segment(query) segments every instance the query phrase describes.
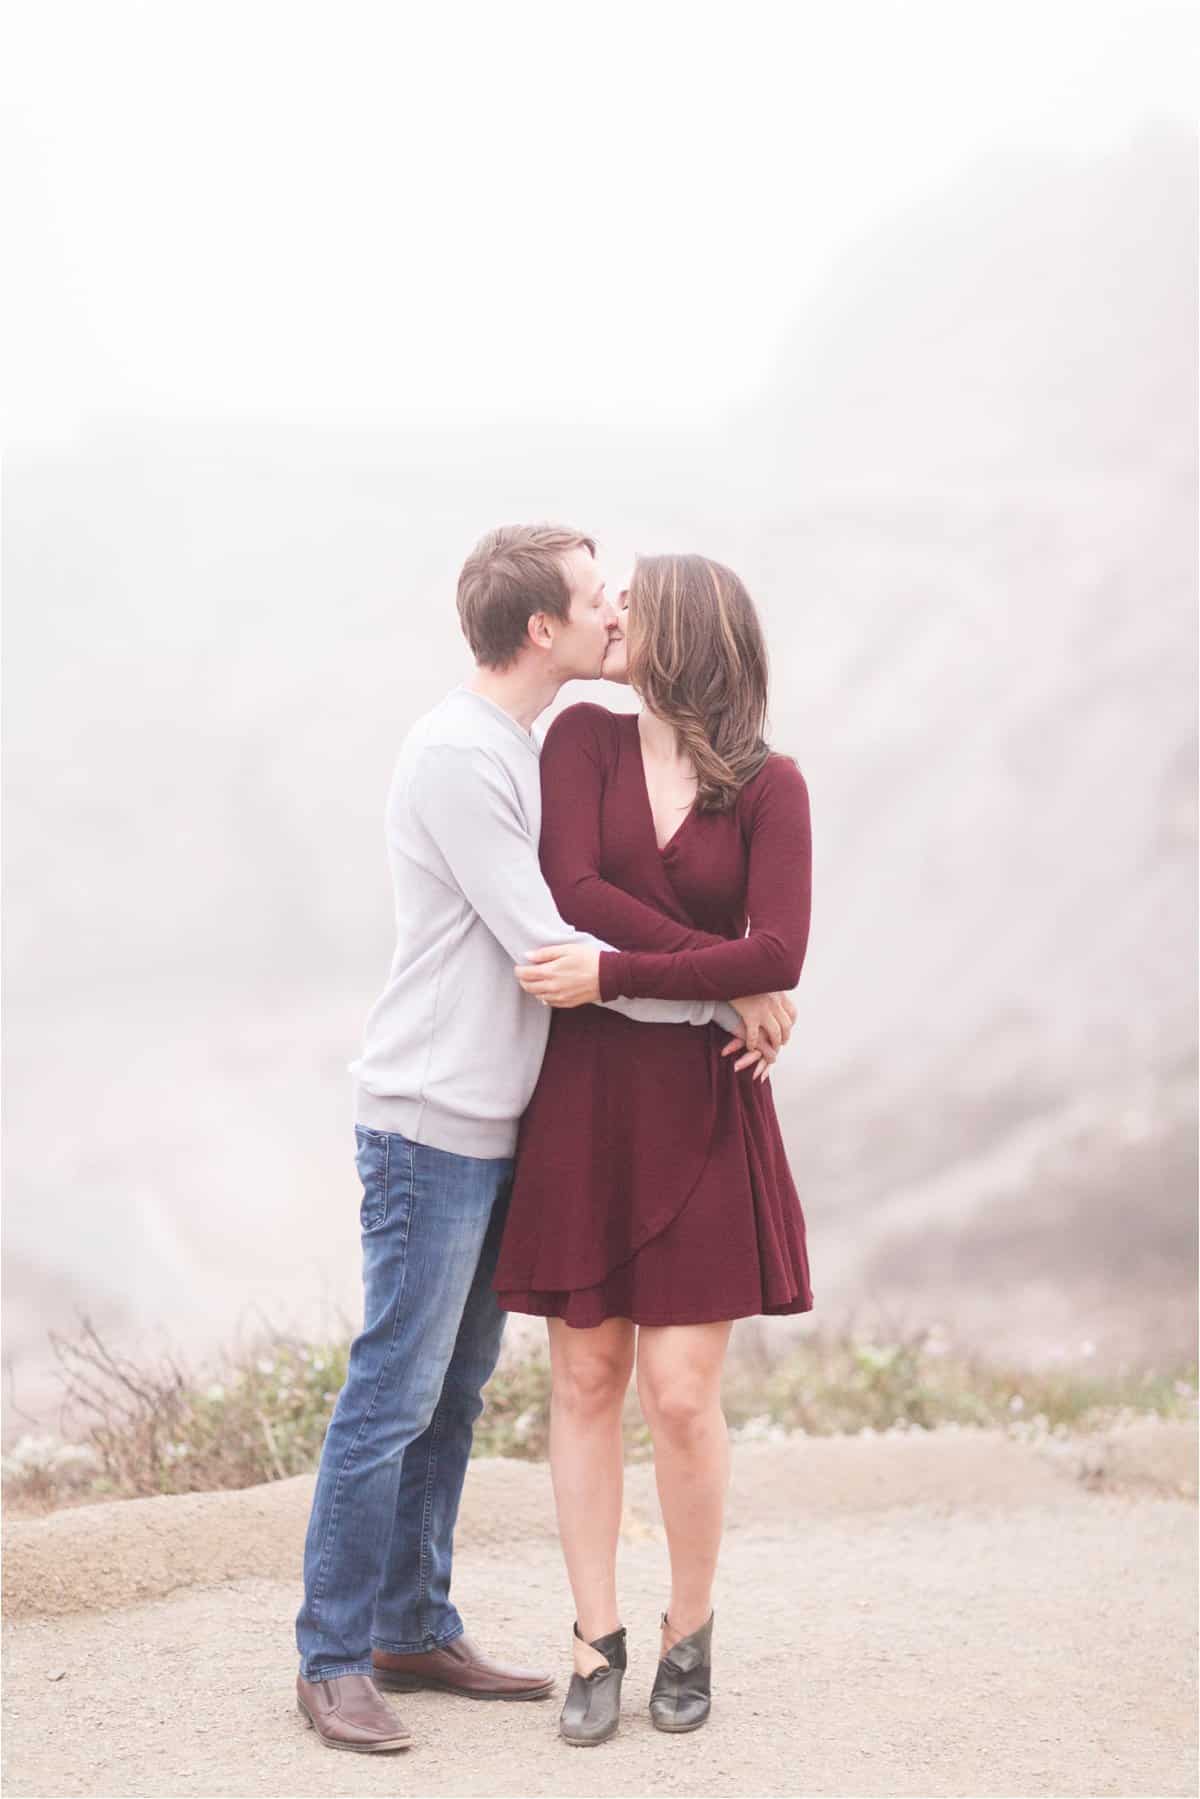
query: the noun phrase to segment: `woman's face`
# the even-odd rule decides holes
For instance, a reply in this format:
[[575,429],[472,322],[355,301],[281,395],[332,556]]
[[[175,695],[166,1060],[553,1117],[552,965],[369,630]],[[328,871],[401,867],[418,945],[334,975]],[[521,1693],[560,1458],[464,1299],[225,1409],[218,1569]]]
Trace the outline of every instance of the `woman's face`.
[[622,685],[628,685],[627,633],[629,620],[629,599],[628,584],[621,587],[615,602],[617,621],[616,629],[611,633],[608,646],[600,672],[602,678]]

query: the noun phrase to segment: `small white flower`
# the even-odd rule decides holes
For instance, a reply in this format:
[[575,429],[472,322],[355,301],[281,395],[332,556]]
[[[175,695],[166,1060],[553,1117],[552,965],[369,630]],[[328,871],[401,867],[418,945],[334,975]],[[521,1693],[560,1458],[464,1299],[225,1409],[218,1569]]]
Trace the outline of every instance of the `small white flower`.
[[56,1466],[65,1471],[94,1469],[99,1467],[99,1458],[88,1445],[65,1443],[59,1449],[56,1459]]
[[258,1372],[265,1376],[269,1376],[275,1372],[276,1363],[270,1359],[263,1358],[257,1361],[257,1366]]
[[50,1435],[26,1436],[18,1440],[9,1455],[4,1458],[5,1471],[15,1474],[23,1474],[48,1470],[52,1468],[60,1446],[59,1440]]
[[17,1441],[10,1453],[3,1458],[4,1474],[20,1479],[39,1474],[56,1474],[71,1475],[88,1473],[99,1467],[99,1458],[88,1445],[67,1442],[48,1434],[34,1436],[26,1435]]
[[762,1441],[769,1440],[772,1427],[770,1417],[765,1414],[760,1414],[746,1421],[741,1427],[737,1434],[740,1441]]
[[219,1383],[214,1383],[207,1388],[206,1393],[206,1397],[209,1401],[216,1402],[222,1400],[225,1396],[225,1387]]
[[1011,1413],[1018,1414],[1024,1411],[1024,1398],[1019,1394],[1015,1394],[1010,1397],[1008,1409]]

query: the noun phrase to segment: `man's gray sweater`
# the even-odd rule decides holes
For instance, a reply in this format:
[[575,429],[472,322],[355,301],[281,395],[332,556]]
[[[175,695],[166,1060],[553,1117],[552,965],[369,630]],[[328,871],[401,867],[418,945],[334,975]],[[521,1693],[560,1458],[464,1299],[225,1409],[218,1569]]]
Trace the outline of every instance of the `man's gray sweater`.
[[[387,803],[387,842],[395,895],[397,945],[386,987],[368,1017],[363,1055],[351,1068],[357,1080],[357,1122],[467,1157],[509,1157],[514,1151],[518,1122],[536,1083],[550,1028],[551,1010],[521,989],[513,970],[535,947],[579,941],[609,947],[561,920],[538,864],[541,806],[538,743],[510,714],[480,695],[459,687],[412,727],[402,747]],[[621,999],[609,1008],[644,1022],[737,1028],[737,1015],[724,1003]]]

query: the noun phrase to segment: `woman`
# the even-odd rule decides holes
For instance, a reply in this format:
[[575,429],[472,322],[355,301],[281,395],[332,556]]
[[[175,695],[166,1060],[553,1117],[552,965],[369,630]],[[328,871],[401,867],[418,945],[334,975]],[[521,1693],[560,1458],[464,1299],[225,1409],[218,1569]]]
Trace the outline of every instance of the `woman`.
[[557,1008],[538,1085],[521,1125],[509,1215],[494,1285],[507,1309],[547,1316],[553,1379],[550,1454],[560,1533],[576,1606],[573,1677],[559,1728],[570,1743],[596,1743],[616,1731],[626,1643],[617,1608],[615,1562],[622,1503],[622,1404],[636,1356],[639,1399],[654,1442],[657,1484],[670,1551],[671,1592],[650,1708],[656,1727],[677,1732],[703,1725],[710,1707],[712,1591],[728,1474],[728,1439],[720,1402],[721,1368],[734,1318],[811,1309],[804,1225],[762,1065],[737,1074],[724,1058],[739,1046],[721,1031],[636,1023],[584,1000],[638,994],[729,999],[795,985],[808,935],[811,857],[807,791],[797,767],[764,744],[768,661],[754,604],[732,571],[698,557],[657,557],[637,563],[603,675],[629,681],[645,703],[641,715],[617,715],[590,703],[569,708],[552,725],[542,750],[542,865],[563,917],[628,954],[567,947],[542,951],[518,972],[524,987]]

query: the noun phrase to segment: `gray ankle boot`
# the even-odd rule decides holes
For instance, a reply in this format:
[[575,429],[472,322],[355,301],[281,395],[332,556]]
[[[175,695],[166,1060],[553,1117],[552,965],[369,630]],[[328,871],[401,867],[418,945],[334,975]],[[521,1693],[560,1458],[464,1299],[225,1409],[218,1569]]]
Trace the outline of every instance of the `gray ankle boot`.
[[[659,1663],[649,1702],[650,1718],[657,1729],[667,1732],[681,1733],[697,1729],[705,1723],[711,1709],[711,1644],[714,1614],[699,1630],[679,1640]],[[664,1612],[661,1623],[666,1626],[669,1620]]]
[[621,1628],[590,1643],[582,1639],[576,1623],[574,1627],[574,1649],[576,1670],[573,1674],[560,1718],[560,1733],[567,1742],[577,1746],[592,1746],[616,1734],[619,1724],[621,1684],[626,1667],[626,1630]]

